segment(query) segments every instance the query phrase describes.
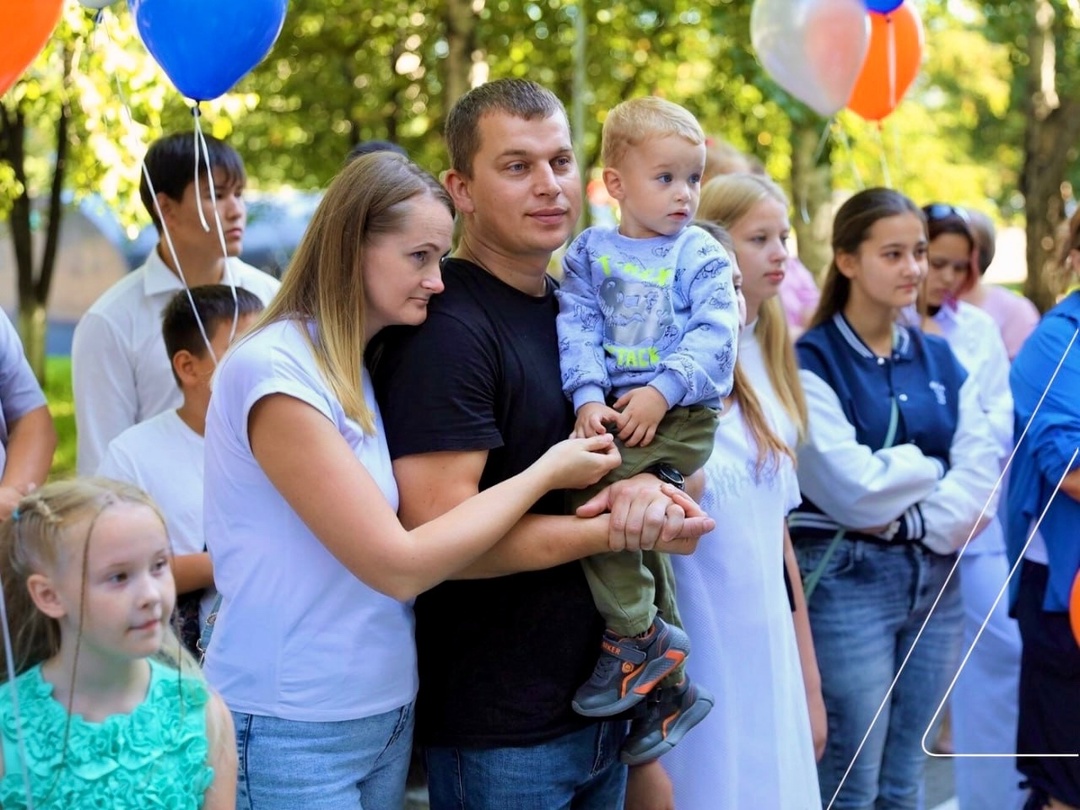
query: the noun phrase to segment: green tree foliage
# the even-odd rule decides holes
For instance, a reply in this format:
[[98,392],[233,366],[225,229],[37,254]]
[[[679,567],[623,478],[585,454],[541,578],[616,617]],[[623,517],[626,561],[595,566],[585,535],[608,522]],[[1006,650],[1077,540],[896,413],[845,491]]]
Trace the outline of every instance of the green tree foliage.
[[[600,128],[607,110],[624,98],[654,92],[689,107],[711,135],[722,137],[761,160],[775,178],[790,185],[801,251],[827,246],[831,193],[889,182],[920,202],[937,199],[978,206],[1007,219],[1023,211],[1024,145],[1030,114],[1030,36],[1035,2],[1053,6],[1059,99],[1075,95],[1078,37],[1067,35],[1075,21],[1069,0],[916,0],[928,31],[923,71],[905,102],[878,128],[844,112],[830,125],[778,88],[763,72],[752,53],[749,34],[750,0],[624,0],[618,3],[562,0],[308,0],[291,3],[282,34],[268,58],[223,99],[203,105],[203,126],[230,140],[244,153],[254,188],[322,188],[356,142],[383,137],[402,144],[418,162],[437,173],[447,168],[440,130],[448,104],[475,81],[502,76],[528,77],[549,86],[569,104],[573,97],[577,30],[585,28],[585,125],[579,136],[588,165],[597,163]],[[146,219],[137,202],[138,163],[148,142],[165,131],[191,128],[191,111],[137,41],[130,15],[121,3],[110,8],[108,35],[94,29],[89,13],[70,3],[60,29],[32,69],[2,100],[5,116],[18,114],[24,123],[25,166],[0,161],[0,218],[21,192],[39,200],[48,196],[56,163],[56,129],[65,97],[70,101],[64,186],[78,195],[99,192],[129,226]],[[135,121],[125,121],[120,93],[129,100]],[[73,65],[65,80],[64,53]],[[34,226],[43,235],[47,217]]]
[[1001,0],[979,4],[986,20],[985,35],[1008,50],[1011,68],[1011,116],[1023,121],[1023,159],[1018,185],[1023,197],[1026,223],[1028,275],[1024,291],[1042,310],[1052,306],[1062,286],[1057,259],[1061,229],[1070,206],[1075,204],[1073,189],[1080,178],[1077,143],[1080,138],[1080,6],[1073,0]]

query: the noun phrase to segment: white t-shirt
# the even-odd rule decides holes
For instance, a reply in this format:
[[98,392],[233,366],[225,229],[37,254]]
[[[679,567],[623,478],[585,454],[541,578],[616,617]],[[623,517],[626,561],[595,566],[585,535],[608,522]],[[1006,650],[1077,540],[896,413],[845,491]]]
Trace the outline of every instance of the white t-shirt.
[[[418,687],[412,608],[370,588],[348,571],[317,539],[271,483],[251,453],[247,428],[251,408],[264,397],[281,392],[316,408],[337,427],[396,512],[398,495],[381,419],[367,373],[363,377],[364,397],[375,414],[375,435],[365,435],[358,423],[348,419],[318,370],[310,348],[295,322],[278,322],[240,340],[218,368],[207,419],[205,453],[205,534],[214,564],[216,585],[223,597],[205,667],[206,676],[233,711],[300,721],[342,721],[372,716],[406,705],[414,699]],[[356,536],[358,545],[371,538]]]
[[[675,806],[681,810],[740,810],[747,807],[774,810],[820,810],[820,796],[806,699],[792,617],[783,578],[783,529],[786,513],[801,501],[792,461],[785,456],[778,469],[754,473],[755,446],[744,425],[740,409],[735,404],[720,416],[712,455],[705,467],[706,483],[701,505],[718,523],[713,532],[702,538],[694,555],[672,557],[677,584],[679,612],[694,648],[687,660],[688,674],[716,697],[715,708],[678,746],[661,760],[674,784]],[[778,417],[764,403],[768,418]]]
[[5,313],[0,312],[0,476],[6,467],[8,442],[13,425],[24,416],[46,404],[45,396],[26,358],[18,332]]
[[[1010,364],[1004,343],[997,325],[989,315],[973,305],[960,301],[955,308],[942,306],[934,318],[957,358],[978,384],[979,400],[986,422],[999,446],[1000,462],[1003,467],[1012,450],[1014,421],[1013,402],[1009,381]],[[1005,491],[1004,481],[997,489],[986,514],[994,516],[983,531],[972,539],[965,551],[965,555],[988,553],[1005,554],[1004,530],[997,514],[998,501]]]
[[[182,404],[182,397],[173,375],[162,334],[162,313],[173,296],[184,287],[180,278],[167,267],[155,249],[143,264],[108,289],[81,318],[74,332],[72,350],[72,373],[77,425],[77,467],[80,475],[91,475],[96,471],[109,442],[129,427]],[[235,258],[229,259],[223,284],[231,282],[254,293],[267,305],[281,285],[273,277]]]
[[[111,441],[97,471],[98,475],[134,484],[149,494],[163,513],[172,550],[175,555],[201,553],[205,546],[203,532],[203,438],[182,421],[175,410],[170,409],[128,429]],[[217,596],[217,591],[210,587],[202,597],[200,607],[200,625],[204,624]]]

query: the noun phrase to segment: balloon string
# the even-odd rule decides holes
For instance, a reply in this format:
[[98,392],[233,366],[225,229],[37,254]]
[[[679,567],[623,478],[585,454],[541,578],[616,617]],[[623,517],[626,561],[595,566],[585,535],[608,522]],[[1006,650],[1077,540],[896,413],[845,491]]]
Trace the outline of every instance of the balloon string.
[[[190,287],[184,273],[161,208],[156,191],[144,158],[141,162],[142,173],[147,184],[161,230],[168,252],[185,291],[201,337],[211,356],[216,361],[216,357],[207,333],[191,293]],[[195,192],[200,209],[202,200],[198,200],[199,192],[196,184]]]
[[859,190],[863,190],[865,187],[861,174],[858,169],[850,143],[846,132],[842,127],[839,128],[840,138],[845,150],[851,170]]
[[[180,279],[187,295],[201,338],[215,364],[217,359],[205,328],[193,298],[163,214],[154,184],[144,159],[140,163],[141,172],[147,186],[162,236],[176,272]],[[122,107],[124,117],[129,128],[134,128],[135,123],[129,102],[122,88],[118,74],[114,72],[114,82]],[[201,200],[198,183],[198,159],[196,155],[195,174],[196,180],[194,189],[201,218]],[[107,16],[105,22],[106,33],[110,41],[114,41]],[[236,318],[234,315],[234,332]],[[199,120],[196,116],[196,126]]]
[[[202,210],[200,178],[200,167],[199,162],[201,142],[200,138],[201,132],[201,112],[197,101],[192,110],[194,121],[194,129],[193,133],[194,141],[194,185],[200,222],[204,232],[209,232],[210,228]],[[209,168],[209,160],[207,156],[207,182],[212,194],[214,185],[212,175]]]
[[[826,145],[828,141],[830,132],[837,119],[835,115],[827,120],[821,134],[810,163],[810,167],[816,167],[824,151]],[[811,219],[808,207],[808,200],[806,194],[801,194],[799,203],[800,215],[801,220],[806,224],[810,223]]]
[[[14,719],[17,731],[16,738],[18,753],[22,766],[24,785],[26,793],[26,804],[27,810],[33,810],[34,807],[29,763],[26,753],[23,727],[20,710],[16,680],[15,666],[10,626],[6,606],[6,597],[4,593],[2,581],[0,581],[0,615],[3,625],[3,641],[7,672],[10,689]],[[16,532],[19,527],[16,522]]]
[[[230,345],[235,338],[239,316],[239,303],[236,291],[235,279],[231,271],[228,252],[223,231],[223,227],[219,210],[217,205],[216,184],[214,180],[209,155],[209,150],[197,116],[196,117],[196,138],[201,144],[201,149],[205,162],[205,167],[217,232],[224,262],[223,282],[229,286],[233,298],[234,310],[229,339]],[[216,364],[218,359],[211,348],[210,354]],[[200,197],[200,215],[202,206]],[[198,149],[196,153],[198,161]]]
[[897,101],[897,87],[896,74],[897,70],[896,59],[896,52],[895,29],[891,14],[886,17],[887,33],[887,59],[888,75],[889,109],[895,108]]
[[837,123],[837,117],[834,115],[827,120],[826,122],[812,157],[811,166],[816,166],[822,155],[826,146],[830,132]]
[[875,128],[880,148],[880,157],[884,184],[888,188],[893,188],[888,161],[885,142],[883,134],[883,123],[878,121]]

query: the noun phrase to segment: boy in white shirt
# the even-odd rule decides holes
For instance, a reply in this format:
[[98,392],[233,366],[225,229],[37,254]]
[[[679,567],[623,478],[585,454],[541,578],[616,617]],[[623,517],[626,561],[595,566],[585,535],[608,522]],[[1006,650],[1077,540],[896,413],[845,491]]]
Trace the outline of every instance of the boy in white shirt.
[[210,393],[210,378],[233,339],[248,329],[264,306],[256,294],[239,287],[234,292],[226,285],[206,285],[177,293],[163,312],[162,333],[175,380],[184,401],[179,408],[169,410],[127,429],[110,443],[96,474],[137,485],[150,495],[163,511],[173,554],[172,565],[176,583],[181,638],[192,651],[216,598],[211,564],[203,536],[203,438]]
[[[267,305],[281,284],[272,276],[239,260],[246,223],[246,208],[243,196],[247,176],[241,157],[229,144],[206,135],[207,158],[199,157],[199,184],[196,188],[194,134],[189,132],[164,136],[149,147],[144,162],[154,190],[143,175],[139,194],[159,233],[159,242],[143,264],[108,289],[80,319],[73,336],[72,370],[77,430],[77,467],[80,475],[91,475],[97,470],[108,443],[125,429],[180,404],[180,395],[172,381],[169,363],[162,346],[161,313],[177,291],[209,284],[232,284],[252,291]],[[208,179],[204,163],[208,161],[211,168]]]

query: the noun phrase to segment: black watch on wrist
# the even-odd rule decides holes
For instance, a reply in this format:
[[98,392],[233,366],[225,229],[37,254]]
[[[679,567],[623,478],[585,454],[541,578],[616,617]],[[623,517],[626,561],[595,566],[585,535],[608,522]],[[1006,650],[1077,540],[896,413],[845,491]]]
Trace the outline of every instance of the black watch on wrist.
[[660,463],[652,466],[645,470],[645,472],[655,475],[661,482],[669,484],[681,490],[685,491],[685,478],[680,471],[668,464]]

